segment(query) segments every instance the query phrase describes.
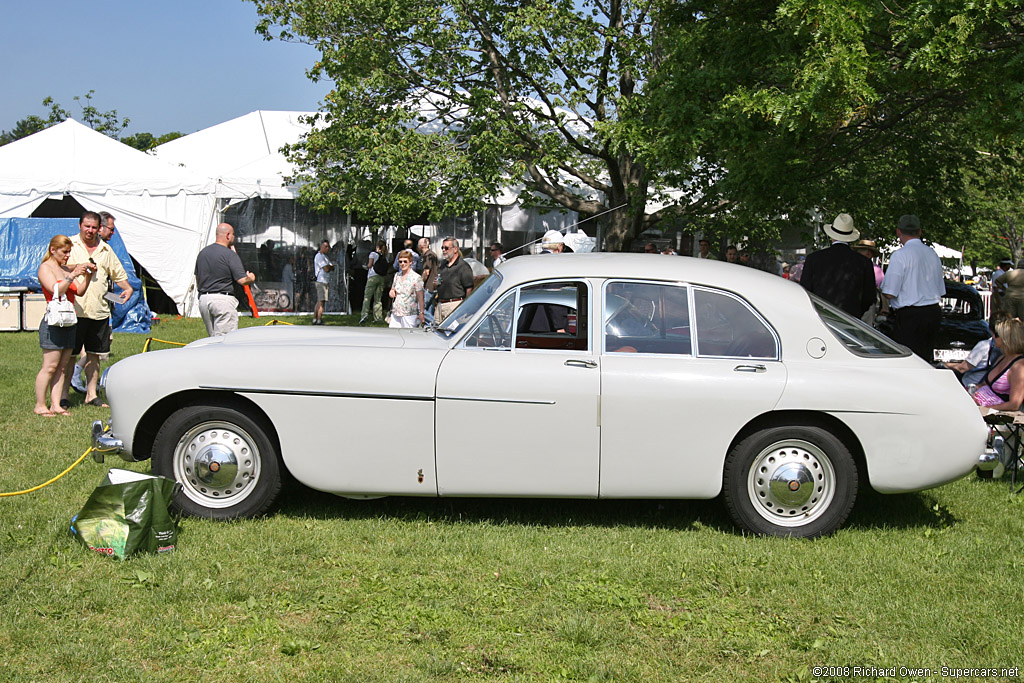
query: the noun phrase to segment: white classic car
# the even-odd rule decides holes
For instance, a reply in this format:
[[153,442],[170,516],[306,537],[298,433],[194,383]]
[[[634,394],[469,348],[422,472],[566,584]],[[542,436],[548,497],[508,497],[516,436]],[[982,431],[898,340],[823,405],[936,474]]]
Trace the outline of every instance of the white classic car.
[[879,333],[784,279],[741,266],[681,257],[598,253],[519,257],[502,265],[436,330],[282,326],[249,328],[185,347],[131,356],[110,368],[106,391],[113,411],[109,430],[94,424],[93,443],[128,460],[152,459],[154,472],[178,480],[183,487],[174,504],[187,514],[226,519],[266,512],[279,492],[285,470],[308,487],[349,497],[428,496],[724,499],[737,525],[754,533],[812,537],[831,532],[845,522],[861,484],[883,492],[907,492],[937,486],[996,463],[981,414],[951,372],[935,369]]

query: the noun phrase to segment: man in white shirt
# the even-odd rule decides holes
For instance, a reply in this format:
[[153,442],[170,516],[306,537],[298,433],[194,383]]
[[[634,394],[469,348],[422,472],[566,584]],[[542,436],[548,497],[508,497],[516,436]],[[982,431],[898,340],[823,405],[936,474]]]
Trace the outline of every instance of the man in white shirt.
[[318,252],[314,259],[314,265],[315,285],[317,297],[312,325],[324,325],[322,318],[326,302],[329,298],[329,280],[328,273],[334,269],[335,265],[328,259],[327,254],[330,248],[330,244],[326,239],[321,241]]
[[940,300],[945,293],[944,277],[941,262],[935,252],[921,241],[921,226],[917,215],[906,214],[899,218],[897,235],[902,247],[892,254],[882,287],[882,292],[893,310],[894,321],[893,338],[930,363],[934,360],[934,338],[941,322]]

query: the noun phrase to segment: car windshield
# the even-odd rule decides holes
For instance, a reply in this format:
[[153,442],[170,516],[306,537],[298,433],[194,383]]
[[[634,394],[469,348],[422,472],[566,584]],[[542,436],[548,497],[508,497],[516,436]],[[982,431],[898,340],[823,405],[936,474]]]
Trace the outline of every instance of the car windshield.
[[813,294],[808,293],[816,310],[824,323],[836,338],[853,353],[862,356],[909,356],[909,351],[894,342],[862,321],[853,317]]
[[461,303],[447,319],[437,327],[437,331],[449,337],[459,330],[474,317],[477,312],[484,306],[501,284],[502,278],[500,274],[495,271]]

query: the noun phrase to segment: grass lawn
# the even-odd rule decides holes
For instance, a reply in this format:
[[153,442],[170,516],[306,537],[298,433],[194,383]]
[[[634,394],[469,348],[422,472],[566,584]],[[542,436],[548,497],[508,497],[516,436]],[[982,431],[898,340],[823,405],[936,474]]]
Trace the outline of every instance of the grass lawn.
[[[399,498],[352,502],[293,486],[266,518],[228,523],[184,520],[177,553],[120,562],[91,553],[69,535],[67,525],[110,466],[148,471],[148,462],[127,465],[115,456],[101,466],[89,459],[64,478],[39,492],[0,500],[0,678],[7,681],[646,681],[944,680],[941,667],[998,669],[970,679],[1016,680],[1024,663],[1021,610],[1024,605],[1024,497],[1011,495],[1008,481],[986,482],[971,477],[929,492],[892,496],[862,492],[847,526],[831,537],[810,541],[746,537],[735,529],[719,501],[562,501]],[[42,358],[35,333],[0,333],[0,492],[26,489],[57,474],[87,449],[89,425],[110,412],[73,401],[71,418],[33,416],[33,382]],[[201,321],[168,319],[153,329],[153,337],[188,342],[204,335]],[[113,359],[141,352],[145,336],[117,334]],[[329,324],[352,324],[354,318],[327,317]],[[931,670],[913,675],[899,667]]]

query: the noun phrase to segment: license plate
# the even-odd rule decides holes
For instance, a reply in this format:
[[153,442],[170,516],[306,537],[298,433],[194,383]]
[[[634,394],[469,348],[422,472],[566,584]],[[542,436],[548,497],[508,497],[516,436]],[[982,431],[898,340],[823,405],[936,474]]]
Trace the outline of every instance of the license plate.
[[965,360],[969,354],[969,350],[959,349],[936,349],[934,352],[934,360],[944,362],[957,362]]

